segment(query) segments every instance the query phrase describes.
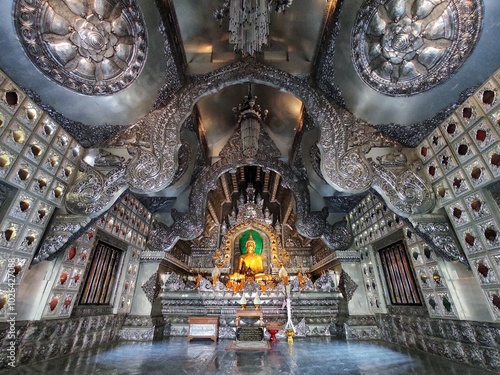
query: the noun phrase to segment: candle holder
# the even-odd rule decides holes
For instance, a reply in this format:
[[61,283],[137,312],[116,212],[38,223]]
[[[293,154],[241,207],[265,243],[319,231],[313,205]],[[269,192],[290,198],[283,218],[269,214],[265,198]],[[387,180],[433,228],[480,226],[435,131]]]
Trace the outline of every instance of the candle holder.
[[280,322],[268,322],[266,325],[267,331],[269,332],[270,336],[270,342],[277,342],[276,334],[283,328],[283,324]]
[[244,294],[243,294],[241,298],[238,303],[240,304],[242,310],[245,310],[246,308],[247,300]]
[[258,310],[261,304],[261,301],[259,296],[258,293],[254,299],[255,310]]
[[286,328],[285,333],[288,339],[287,338],[288,342],[289,343],[293,343],[293,337],[294,333],[293,329],[287,329]]

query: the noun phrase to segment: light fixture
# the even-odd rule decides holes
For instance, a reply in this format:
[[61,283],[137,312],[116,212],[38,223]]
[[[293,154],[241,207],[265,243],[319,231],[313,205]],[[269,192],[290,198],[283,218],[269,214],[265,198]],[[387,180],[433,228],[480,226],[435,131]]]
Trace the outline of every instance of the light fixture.
[[229,40],[230,44],[235,44],[234,48],[236,52],[241,52],[245,55],[252,55],[256,52],[260,52],[263,44],[268,45],[268,40],[270,20],[270,12],[273,7],[277,13],[283,12],[290,6],[293,0],[225,0],[222,8],[215,11],[214,16],[221,25],[224,18],[229,14],[229,29],[230,35]]
[[239,113],[238,124],[240,125],[241,129],[242,151],[244,156],[248,158],[253,158],[257,155],[258,147],[258,141],[260,133],[260,122],[266,118],[268,111],[266,110],[262,111],[259,105],[256,104],[257,97],[251,95],[251,86],[250,84],[248,95],[244,97],[244,102],[237,108],[233,108],[234,113]]

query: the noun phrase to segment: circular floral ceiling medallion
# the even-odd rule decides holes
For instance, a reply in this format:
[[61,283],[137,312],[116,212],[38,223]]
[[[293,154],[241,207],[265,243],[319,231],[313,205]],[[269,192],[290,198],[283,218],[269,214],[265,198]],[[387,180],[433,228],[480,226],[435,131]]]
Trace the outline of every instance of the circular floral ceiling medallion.
[[352,32],[352,59],[358,74],[369,86],[382,93],[394,96],[409,96],[428,90],[447,79],[461,66],[472,51],[479,37],[482,22],[483,8],[481,0],[366,0],[358,12]]
[[33,64],[54,81],[72,90],[88,95],[109,95],[128,87],[137,77],[141,71],[146,59],[147,43],[144,22],[139,8],[133,0],[95,0],[91,1],[71,0],[17,0],[15,4],[15,23],[22,45]]

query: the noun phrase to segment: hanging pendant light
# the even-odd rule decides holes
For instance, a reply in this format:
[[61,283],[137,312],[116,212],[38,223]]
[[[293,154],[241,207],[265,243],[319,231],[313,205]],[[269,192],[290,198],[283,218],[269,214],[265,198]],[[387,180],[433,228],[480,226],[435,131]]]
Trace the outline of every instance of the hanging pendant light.
[[261,51],[263,45],[267,45],[268,41],[270,20],[270,9],[274,6],[276,12],[284,12],[291,4],[293,0],[226,0],[222,8],[215,11],[214,16],[222,26],[222,19],[229,14],[229,43],[234,45],[234,50],[245,55],[254,55],[254,53]]
[[244,97],[244,103],[239,105],[238,109],[234,108],[232,111],[239,112],[238,124],[240,125],[242,148],[243,155],[248,158],[253,158],[257,155],[258,149],[258,141],[260,134],[260,129],[261,121],[265,120],[268,112],[267,110],[261,111],[260,105],[256,105],[257,96],[252,96],[251,90],[251,86],[250,84],[248,95]]

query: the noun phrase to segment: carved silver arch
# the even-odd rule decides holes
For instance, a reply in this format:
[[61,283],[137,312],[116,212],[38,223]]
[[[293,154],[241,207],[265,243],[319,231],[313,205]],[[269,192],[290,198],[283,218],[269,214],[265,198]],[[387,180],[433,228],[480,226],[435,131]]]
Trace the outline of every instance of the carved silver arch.
[[284,187],[290,189],[294,197],[295,202],[296,226],[298,232],[303,236],[309,238],[322,238],[331,249],[347,249],[352,242],[353,238],[351,231],[344,221],[331,225],[326,220],[328,213],[326,209],[320,212],[310,212],[309,192],[307,188],[307,177],[287,164],[265,153],[258,152],[262,157],[250,160],[236,154],[233,160],[222,160],[209,167],[205,167],[193,184],[189,202],[189,211],[185,213],[172,212],[173,224],[169,226],[157,223],[150,236],[148,243],[150,247],[156,250],[169,251],[179,239],[190,240],[199,237],[203,232],[205,224],[205,209],[210,191],[216,189],[218,178],[223,174],[244,165],[254,165],[271,170],[281,175]]
[[[371,148],[379,145],[372,139],[348,145],[349,134],[347,130],[360,123],[346,110],[335,107],[324,95],[312,87],[307,81],[258,62],[250,58],[227,66],[201,77],[195,77],[172,97],[165,107],[151,112],[138,126],[147,128],[151,141],[147,145],[132,147],[134,156],[127,165],[125,173],[121,180],[121,167],[111,172],[108,176],[114,179],[111,185],[122,183],[129,187],[131,191],[143,194],[157,192],[169,186],[174,179],[178,166],[178,154],[181,143],[180,136],[181,126],[191,113],[194,105],[201,97],[220,91],[224,87],[244,82],[252,82],[270,86],[294,95],[302,101],[307,111],[320,131],[318,146],[321,154],[321,171],[325,180],[338,191],[357,194],[367,190],[374,185],[373,165],[364,156]],[[398,176],[389,172],[377,177],[376,187],[385,199],[391,197],[391,205],[398,215],[407,217],[414,213],[424,213],[434,205],[434,196],[418,189],[429,189],[423,181],[411,184],[416,190],[411,194],[420,194],[422,198],[409,201],[405,194],[398,190],[403,177],[407,179],[417,179],[416,174],[408,168],[408,172]],[[325,229],[311,229],[310,237],[316,238],[329,231]],[[104,212],[103,204],[93,206],[95,217]],[[74,213],[80,213],[83,207],[74,206]],[[365,123],[364,127],[374,129]],[[174,216],[183,215],[173,212]],[[310,219],[314,216],[304,215]],[[178,228],[183,232],[186,228]],[[305,227],[302,232],[307,232]]]
[[[358,122],[347,110],[335,107],[322,93],[311,87],[309,82],[287,73],[259,63],[250,58],[224,67],[204,76],[197,77],[180,89],[163,108],[152,112],[142,121],[152,125],[151,147],[137,147],[135,155],[128,165],[125,177],[132,191],[143,193],[160,191],[171,184],[178,166],[178,151],[180,143],[180,126],[191,113],[194,105],[201,97],[215,93],[228,86],[244,82],[252,82],[270,86],[294,95],[302,101],[307,111],[320,131],[320,138],[318,144],[321,154],[321,171],[325,180],[338,191],[357,194],[367,190],[374,184],[374,174],[372,164],[363,156],[375,145],[370,141],[350,147],[348,143],[348,129]],[[433,203],[416,200],[412,201],[410,209],[399,209],[407,206],[404,196],[393,191],[400,181],[394,174],[384,173],[384,183],[377,184],[381,189],[390,188],[384,196],[392,196],[394,200],[403,199],[402,204],[392,201],[397,214],[406,217],[416,212],[425,213]]]
[[[168,186],[171,182],[177,166],[177,149],[179,142],[179,132],[180,126],[189,115],[194,105],[200,98],[217,92],[225,87],[244,82],[252,82],[270,86],[294,95],[302,101],[321,132],[327,134],[328,140],[324,139],[324,152],[328,153],[326,158],[333,161],[329,166],[326,178],[329,183],[340,191],[351,191],[353,186],[361,186],[362,192],[370,187],[369,183],[360,184],[359,173],[351,176],[350,169],[339,171],[347,164],[340,161],[347,150],[347,137],[345,129],[342,123],[342,117],[326,97],[310,86],[309,82],[282,71],[259,63],[252,59],[246,60],[229,65],[204,76],[194,79],[175,94],[165,107],[157,111],[153,111],[145,121],[153,124],[152,149],[141,149],[129,165],[127,172],[127,177],[132,191],[143,192],[145,185],[149,192],[156,192]],[[367,168],[362,168],[364,174],[362,178],[369,179]],[[335,140],[333,146],[331,139]],[[364,163],[360,158],[359,163]]]

